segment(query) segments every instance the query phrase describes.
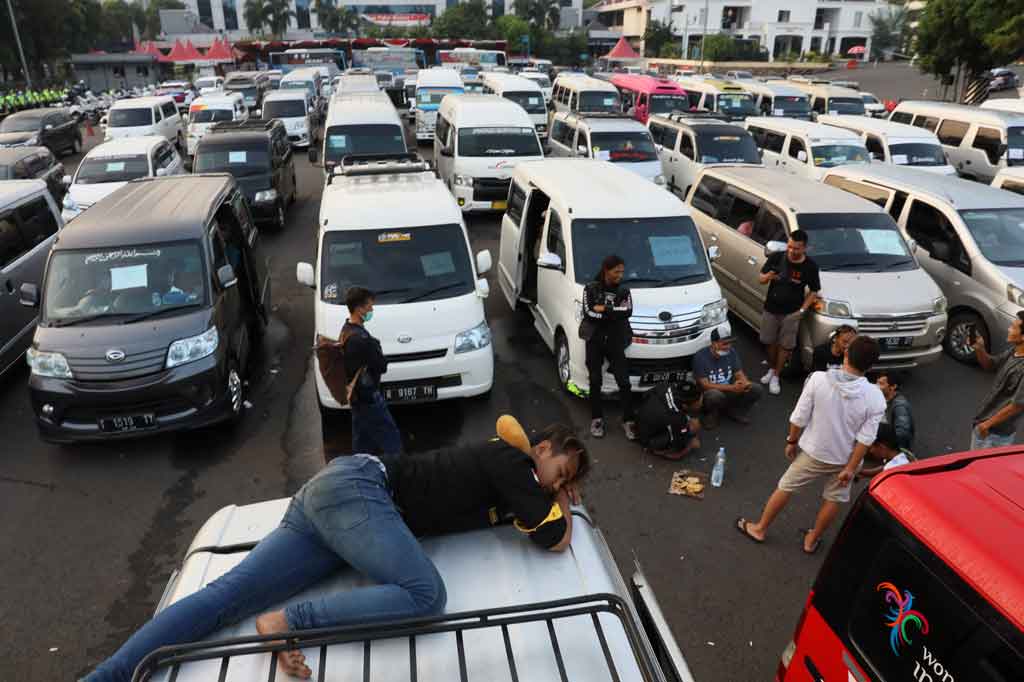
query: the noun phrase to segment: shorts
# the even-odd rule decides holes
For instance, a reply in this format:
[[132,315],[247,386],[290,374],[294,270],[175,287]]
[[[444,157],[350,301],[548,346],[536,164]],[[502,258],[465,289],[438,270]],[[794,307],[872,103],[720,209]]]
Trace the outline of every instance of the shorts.
[[825,479],[825,483],[822,496],[826,500],[838,503],[844,503],[849,501],[852,481],[846,484],[839,483],[837,476],[846,466],[821,462],[801,450],[780,479],[777,488],[786,492],[794,492],[812,483],[818,479]]
[[796,347],[797,334],[802,316],[799,311],[786,315],[776,314],[765,311],[762,317],[760,332],[760,341],[765,345],[777,344],[787,351],[792,351]]

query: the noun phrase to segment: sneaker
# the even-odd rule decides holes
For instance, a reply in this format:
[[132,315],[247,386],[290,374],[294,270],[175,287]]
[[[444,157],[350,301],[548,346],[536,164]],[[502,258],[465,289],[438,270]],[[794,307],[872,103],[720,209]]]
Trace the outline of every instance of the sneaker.
[[623,426],[627,440],[632,441],[637,440],[637,430],[635,421],[624,421]]
[[591,435],[596,438],[603,438],[605,434],[604,422],[602,418],[596,418],[592,420],[590,430]]
[[780,383],[778,377],[773,375],[770,380],[769,387],[769,393],[773,395],[779,395],[781,391]]
[[768,385],[772,379],[775,375],[774,369],[769,369],[767,373],[762,376],[760,380],[763,385]]

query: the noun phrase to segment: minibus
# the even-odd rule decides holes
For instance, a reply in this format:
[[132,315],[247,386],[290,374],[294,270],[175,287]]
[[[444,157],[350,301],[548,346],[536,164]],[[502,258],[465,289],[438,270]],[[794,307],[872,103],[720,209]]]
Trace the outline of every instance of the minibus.
[[666,114],[675,111],[688,111],[690,107],[686,90],[671,80],[642,75],[616,74],[611,77],[611,82],[620,92],[623,110],[645,125],[651,114]]

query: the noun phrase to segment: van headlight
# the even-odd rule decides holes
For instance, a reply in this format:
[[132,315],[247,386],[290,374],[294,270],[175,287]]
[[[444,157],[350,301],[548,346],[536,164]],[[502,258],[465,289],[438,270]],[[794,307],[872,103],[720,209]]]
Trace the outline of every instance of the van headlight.
[[[933,300],[933,312],[937,314],[942,314],[947,312],[948,303],[946,297],[941,296]],[[1024,295],[1024,292],[1019,292],[1023,295]]]
[[666,181],[664,175],[662,174],[657,174],[653,179],[654,183],[657,185],[665,185]]
[[843,318],[852,318],[852,310],[850,304],[846,302],[827,299],[819,299],[815,304],[815,311],[830,317]]
[[1015,305],[1024,306],[1024,290],[1017,286],[1011,283],[1007,284],[1007,292],[1008,300]]
[[40,351],[29,347],[26,353],[26,359],[32,373],[39,376],[68,379],[73,378],[69,365],[65,357],[61,353]]
[[454,184],[463,186],[472,187],[474,180],[473,176],[455,174],[453,180]]
[[717,325],[727,320],[728,307],[727,302],[724,298],[704,306],[700,323],[702,327]]
[[276,201],[277,197],[277,193],[276,189],[268,189],[256,193],[254,197],[254,203],[267,203]]
[[460,333],[456,335],[454,346],[456,354],[468,352],[485,348],[491,344],[491,332],[485,320],[473,328]]
[[216,327],[212,327],[200,335],[174,341],[169,345],[166,363],[167,369],[204,358],[214,353],[218,347],[219,337]]

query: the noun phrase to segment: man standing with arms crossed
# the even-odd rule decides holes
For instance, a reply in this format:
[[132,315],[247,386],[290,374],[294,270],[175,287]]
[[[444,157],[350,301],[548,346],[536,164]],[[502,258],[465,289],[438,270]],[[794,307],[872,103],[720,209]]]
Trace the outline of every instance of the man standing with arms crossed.
[[760,341],[767,346],[769,370],[761,379],[761,383],[769,386],[769,393],[777,396],[781,391],[779,380],[782,370],[796,345],[799,325],[803,315],[815,303],[820,287],[819,268],[812,258],[806,255],[808,236],[803,230],[797,229],[790,234],[785,252],[775,253],[767,258],[759,277],[760,284],[768,284],[760,333]]
[[993,357],[985,349],[985,340],[976,333],[973,345],[978,363],[984,370],[997,372],[994,384],[984,401],[974,420],[971,441],[972,450],[1010,445],[1014,443],[1018,421],[1024,410],[1024,312],[1019,312],[1008,330],[1007,338],[1010,348]]

